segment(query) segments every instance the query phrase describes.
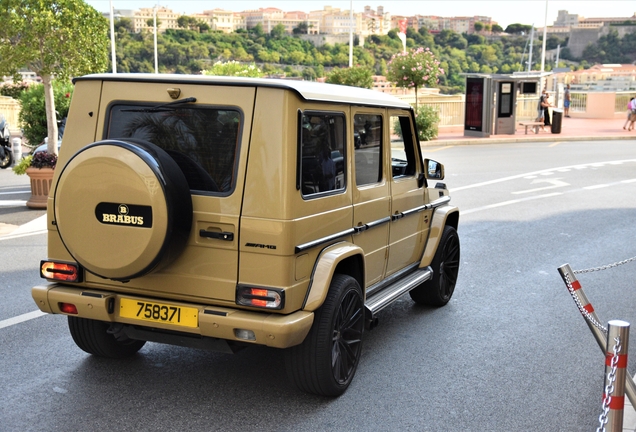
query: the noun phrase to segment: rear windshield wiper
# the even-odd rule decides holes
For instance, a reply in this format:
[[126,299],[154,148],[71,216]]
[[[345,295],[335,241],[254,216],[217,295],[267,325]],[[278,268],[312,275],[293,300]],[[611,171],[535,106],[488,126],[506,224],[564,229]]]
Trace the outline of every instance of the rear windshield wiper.
[[194,97],[189,97],[182,99],[173,101],[168,103],[162,104],[152,107],[147,108],[129,109],[122,109],[121,112],[152,112],[167,111],[171,111],[173,106],[188,103],[192,103],[198,100]]

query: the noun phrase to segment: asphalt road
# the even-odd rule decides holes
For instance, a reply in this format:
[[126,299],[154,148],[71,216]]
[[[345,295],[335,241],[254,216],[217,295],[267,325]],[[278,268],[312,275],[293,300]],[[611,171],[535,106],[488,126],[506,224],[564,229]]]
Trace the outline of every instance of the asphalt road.
[[[366,334],[361,363],[351,388],[337,400],[302,394],[288,384],[280,351],[257,347],[229,355],[148,343],[136,357],[122,361],[102,360],[83,353],[72,342],[63,317],[46,315],[8,326],[6,320],[37,310],[30,296],[30,287],[41,282],[37,275],[38,261],[46,255],[45,234],[0,241],[0,252],[5,267],[0,274],[0,429],[10,431],[175,430],[210,431],[568,431],[595,430],[601,406],[604,359],[560,278],[556,268],[567,262],[575,269],[601,266],[636,256],[636,199],[636,141],[612,141],[427,147],[424,155],[444,163],[453,204],[460,206],[461,271],[455,294],[448,306],[438,309],[416,306],[408,295],[380,313],[380,326]],[[612,269],[578,276],[602,321],[617,319],[636,321],[636,262]],[[7,212],[0,205],[0,223],[22,213],[24,209]],[[0,193],[7,187],[5,172],[0,172]],[[11,195],[0,195],[0,200],[16,199]],[[634,359],[635,343],[629,353]]]

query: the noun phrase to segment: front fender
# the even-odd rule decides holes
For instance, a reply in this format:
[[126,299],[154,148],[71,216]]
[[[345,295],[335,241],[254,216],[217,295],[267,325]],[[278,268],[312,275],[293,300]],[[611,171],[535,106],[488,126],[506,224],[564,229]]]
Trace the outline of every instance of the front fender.
[[424,253],[419,266],[420,268],[425,267],[430,265],[436,252],[445,226],[450,225],[457,229],[459,217],[459,208],[448,205],[435,209],[431,222],[428,239]]
[[[310,284],[303,309],[306,311],[314,311],[322,305],[326,298],[335,270],[339,263],[348,258],[356,256],[364,257],[364,251],[358,246],[347,242],[343,242],[329,246],[322,251],[318,257],[312,275]],[[361,274],[364,275],[364,268],[361,268]]]

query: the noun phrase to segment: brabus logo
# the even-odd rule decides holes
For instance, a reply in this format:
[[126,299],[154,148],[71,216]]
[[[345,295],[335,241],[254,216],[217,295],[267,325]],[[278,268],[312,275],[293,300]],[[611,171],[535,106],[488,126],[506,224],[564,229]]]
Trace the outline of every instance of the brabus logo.
[[139,227],[148,228],[152,227],[152,208],[149,206],[144,206],[119,203],[106,203],[102,202],[97,205],[95,209],[95,214],[98,221],[104,224],[108,224]]

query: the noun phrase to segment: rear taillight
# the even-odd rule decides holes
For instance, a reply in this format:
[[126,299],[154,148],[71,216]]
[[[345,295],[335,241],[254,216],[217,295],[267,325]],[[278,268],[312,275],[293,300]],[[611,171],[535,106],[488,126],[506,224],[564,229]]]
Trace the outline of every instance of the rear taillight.
[[237,288],[236,301],[237,304],[242,305],[270,309],[282,309],[284,306],[284,291],[279,289],[250,287],[244,286],[240,286]]
[[51,261],[41,261],[40,272],[40,276],[46,279],[67,282],[81,282],[83,273],[79,265],[74,263],[66,263]]

